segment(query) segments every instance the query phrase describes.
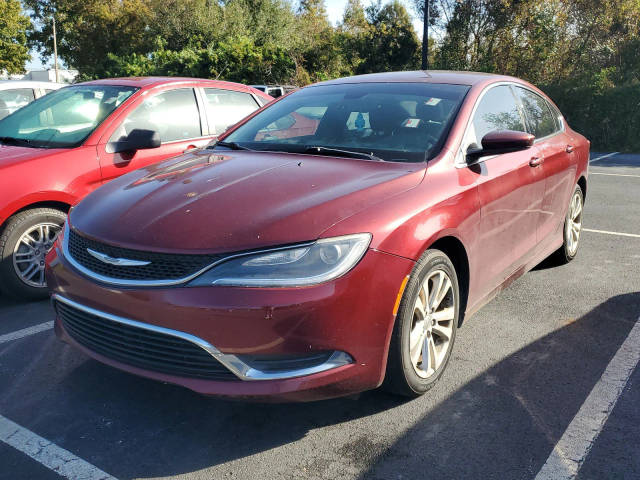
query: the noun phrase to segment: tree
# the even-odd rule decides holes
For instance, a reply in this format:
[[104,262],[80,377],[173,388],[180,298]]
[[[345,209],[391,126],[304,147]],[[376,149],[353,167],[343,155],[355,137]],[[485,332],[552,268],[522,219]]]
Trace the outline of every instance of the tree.
[[84,77],[93,77],[101,75],[104,70],[104,64],[109,54],[119,55],[134,52],[149,52],[153,45],[149,37],[147,28],[150,15],[149,1],[145,0],[23,0],[24,5],[32,11],[32,17],[39,28],[35,29],[29,37],[31,45],[40,52],[43,59],[49,58],[53,52],[51,15],[55,14],[57,30],[59,56],[69,65],[79,69]]
[[380,0],[376,3],[373,3],[366,8],[367,21],[370,25],[365,34],[360,55],[363,60],[354,73],[366,73],[404,70],[417,68],[419,64],[419,42],[413,27],[411,19],[405,7],[397,0],[391,2],[383,6]]
[[5,71],[8,73],[19,73],[23,72],[25,63],[30,59],[29,50],[27,43],[27,34],[31,28],[31,23],[29,18],[22,13],[21,6],[19,0],[0,0],[0,17],[2,20],[0,23],[0,72]]

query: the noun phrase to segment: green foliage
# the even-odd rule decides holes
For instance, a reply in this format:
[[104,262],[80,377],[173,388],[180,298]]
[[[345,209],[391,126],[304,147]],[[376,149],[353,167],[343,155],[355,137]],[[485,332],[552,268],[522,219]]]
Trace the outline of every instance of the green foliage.
[[617,86],[601,89],[594,86],[577,86],[570,82],[564,82],[543,87],[546,92],[558,105],[565,115],[570,125],[591,140],[593,149],[597,151],[617,151],[640,152],[640,144],[640,85],[629,85]]
[[640,4],[638,0],[525,0],[438,0],[438,6],[445,21],[440,27],[443,35],[435,56],[436,68],[493,72],[518,76],[541,86],[550,93],[568,119],[571,125],[591,139],[594,149],[640,150],[637,133],[639,119],[637,111],[640,104]]
[[30,59],[29,50],[27,44],[27,34],[31,27],[31,23],[28,17],[23,15],[19,0],[0,0],[0,43],[0,72],[5,71],[8,73],[18,73],[23,72],[25,63]]
[[[80,70],[82,78],[130,75],[178,75],[217,78],[248,83],[291,83],[299,85],[348,75],[419,68],[420,44],[405,6],[396,0],[348,0],[341,24],[333,27],[327,18],[324,0],[22,0],[38,27],[29,34],[30,43],[45,57],[52,55],[51,16],[54,11],[58,25],[59,55],[69,65]],[[640,73],[640,0],[428,0],[430,15],[429,62],[435,69],[472,70],[508,74],[524,78],[550,91],[573,126],[591,138],[595,149],[638,149],[636,132]],[[0,43],[15,32],[17,45],[28,26],[22,19],[19,27],[0,28]],[[0,0],[0,9],[12,5],[12,14],[1,14],[0,19],[19,15],[18,0]],[[412,0],[413,12],[422,18],[425,0]],[[21,69],[27,52],[22,46],[22,55],[7,56]]]

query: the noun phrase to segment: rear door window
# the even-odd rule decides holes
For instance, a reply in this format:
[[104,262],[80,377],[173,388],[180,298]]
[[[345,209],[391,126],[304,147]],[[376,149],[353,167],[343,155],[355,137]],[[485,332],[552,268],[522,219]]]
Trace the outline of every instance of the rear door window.
[[528,124],[528,131],[533,134],[536,138],[542,138],[551,135],[560,129],[559,122],[548,103],[543,97],[527,89],[516,87],[515,89],[522,105]]
[[235,91],[215,88],[204,88],[205,105],[209,126],[210,134],[215,135],[220,135],[229,127],[259,108],[259,105],[249,93]]

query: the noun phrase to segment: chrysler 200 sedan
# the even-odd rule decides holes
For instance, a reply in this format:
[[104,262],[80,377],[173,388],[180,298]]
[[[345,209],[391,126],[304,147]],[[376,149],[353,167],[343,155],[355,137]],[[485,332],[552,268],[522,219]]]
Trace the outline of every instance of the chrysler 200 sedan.
[[417,396],[427,391],[440,378],[450,358],[458,326],[511,281],[551,255],[559,262],[569,262],[578,252],[587,179],[589,141],[571,129],[554,104],[537,88],[516,78],[482,74],[422,71],[368,75],[319,83],[285,96],[237,125],[209,147],[128,174],[98,189],[74,208],[48,259],[47,276],[57,314],[55,328],[58,336],[99,361],[139,375],[177,384],[205,394],[279,400],[308,400],[333,397],[383,386],[400,395]]

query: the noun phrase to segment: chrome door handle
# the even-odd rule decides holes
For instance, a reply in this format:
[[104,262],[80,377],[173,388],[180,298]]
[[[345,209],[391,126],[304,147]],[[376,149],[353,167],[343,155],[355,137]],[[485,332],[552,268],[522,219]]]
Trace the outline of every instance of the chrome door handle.
[[542,164],[544,160],[542,157],[532,157],[529,163],[530,166],[532,167],[536,167]]
[[575,147],[572,145],[567,145],[565,150],[567,154],[568,153],[572,153],[574,151]]

